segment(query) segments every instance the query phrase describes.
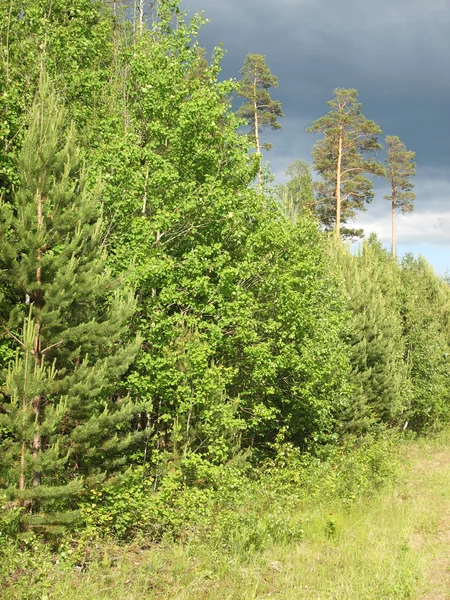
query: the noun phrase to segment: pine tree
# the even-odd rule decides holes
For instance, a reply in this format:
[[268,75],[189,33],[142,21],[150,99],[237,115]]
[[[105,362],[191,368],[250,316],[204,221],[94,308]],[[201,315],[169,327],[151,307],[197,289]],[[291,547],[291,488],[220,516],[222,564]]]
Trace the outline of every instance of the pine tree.
[[280,102],[272,99],[268,91],[271,87],[278,88],[278,79],[271,72],[267,65],[265,56],[257,54],[248,54],[240,71],[242,77],[237,93],[246,100],[239,109],[237,114],[248,121],[250,128],[250,139],[254,142],[259,161],[259,168],[258,175],[260,184],[262,180],[261,151],[262,147],[267,150],[271,148],[270,144],[261,142],[260,135],[262,128],[269,127],[275,130],[280,128],[277,117],[284,117]]
[[406,345],[406,359],[412,391],[412,400],[408,418],[412,429],[421,430],[434,426],[448,426],[450,419],[450,405],[449,401],[450,375],[449,363],[450,355],[450,291],[448,283],[436,274],[423,257],[414,258],[411,254],[407,254],[401,262],[403,333]]
[[414,207],[415,194],[413,191],[414,185],[409,179],[416,174],[416,166],[414,160],[415,156],[415,152],[407,150],[404,143],[396,136],[386,136],[387,152],[387,157],[385,161],[385,177],[391,188],[391,194],[384,197],[391,202],[392,228],[392,256],[396,257],[395,216],[396,211],[400,211],[403,214],[413,211]]
[[[132,433],[130,425],[133,413],[137,411],[125,393],[121,394],[120,379],[137,352],[139,340],[126,341],[127,324],[134,311],[133,295],[119,295],[118,286],[104,266],[106,260],[99,209],[100,185],[91,191],[87,185],[87,174],[80,151],[76,146],[74,127],[64,128],[65,111],[60,108],[48,77],[43,72],[18,161],[19,183],[15,192],[14,205],[2,204],[0,215],[0,284],[13,298],[8,301],[16,305],[2,326],[17,345],[16,359],[10,367],[0,409],[0,424],[7,433],[1,440],[0,467],[8,483],[8,497],[27,504],[35,514],[39,509],[49,513],[69,507],[71,496],[79,491],[83,478],[114,473],[124,461],[122,452],[143,433]],[[70,521],[70,515],[55,515],[44,518],[47,523]],[[43,517],[36,514],[29,516],[29,523],[39,524]],[[115,400],[111,400],[111,385],[115,382]]]
[[306,131],[316,133],[323,133],[325,137],[314,144],[313,153],[315,168],[323,179],[317,185],[320,220],[327,229],[334,227],[336,234],[353,233],[341,229],[341,225],[354,218],[357,210],[365,210],[365,204],[370,202],[374,197],[372,181],[365,174],[383,175],[383,170],[375,160],[366,157],[381,148],[376,137],[382,131],[373,121],[369,120],[362,114],[357,91],[353,89],[338,89],[334,91],[335,98],[328,102],[330,109],[328,114],[315,121]]
[[375,424],[384,423],[395,423],[409,406],[409,391],[407,381],[407,369],[404,361],[405,347],[402,335],[402,322],[400,310],[400,273],[397,266],[376,241],[370,240],[358,255],[354,256],[338,246],[339,260],[345,279],[351,314],[350,324],[347,336],[352,371],[349,380],[353,390],[349,405],[340,416],[344,429],[366,429]]

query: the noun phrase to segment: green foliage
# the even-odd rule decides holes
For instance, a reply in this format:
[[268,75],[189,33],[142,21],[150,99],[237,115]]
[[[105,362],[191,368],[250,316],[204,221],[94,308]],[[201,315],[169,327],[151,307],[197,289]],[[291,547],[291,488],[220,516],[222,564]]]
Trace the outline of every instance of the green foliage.
[[404,334],[406,346],[406,358],[413,397],[409,414],[411,425],[418,430],[431,427],[442,427],[449,422],[449,374],[448,363],[450,354],[449,341],[449,316],[450,300],[448,284],[435,273],[422,257],[415,259],[408,254],[402,261],[402,310]]
[[384,169],[369,156],[381,147],[377,140],[377,136],[382,130],[372,121],[365,118],[361,111],[361,105],[358,101],[358,92],[354,89],[343,89],[339,88],[334,91],[335,98],[328,102],[330,109],[329,113],[314,122],[306,131],[324,134],[325,138],[315,143],[312,153],[315,168],[322,178],[316,185],[319,219],[326,229],[335,228],[340,235],[340,225],[354,218],[356,211],[365,209],[365,205],[373,199],[373,183],[365,174],[382,175]]
[[[178,22],[161,37],[160,27],[144,32],[133,44],[134,52],[121,51],[119,68],[128,99],[110,103],[118,116],[113,129],[105,127],[101,143],[93,152],[94,161],[103,172],[105,208],[111,223],[109,263],[117,274],[133,266],[129,278],[139,297],[139,327],[144,337],[144,350],[128,377],[133,397],[152,406],[145,417],[153,428],[149,454],[164,450],[180,457],[193,450],[217,463],[226,460],[242,444],[251,444],[272,436],[288,421],[299,440],[321,429],[321,422],[332,431],[331,404],[340,393],[346,358],[338,355],[343,345],[331,343],[340,327],[339,298],[330,304],[330,318],[319,315],[333,277],[327,272],[325,250],[313,225],[302,224],[295,229],[281,219],[274,205],[249,188],[255,174],[255,165],[248,156],[246,139],[237,132],[239,122],[232,113],[228,96],[235,86],[231,82],[217,82],[221,53],[217,51],[208,66],[194,38],[202,20],[198,18],[186,25],[182,13],[162,13],[161,23]],[[296,282],[302,276],[311,279],[311,288]],[[290,331],[283,331],[283,323],[289,325]]]
[[97,129],[92,110],[94,105],[100,108],[105,86],[109,80],[109,65],[113,59],[114,49],[114,23],[105,3],[99,0],[73,0],[68,4],[62,0],[5,0],[0,3],[0,38],[2,49],[0,56],[0,142],[3,151],[0,155],[0,194],[7,200],[11,199],[11,185],[17,182],[17,168],[15,162],[23,141],[24,125],[38,85],[40,71],[43,60],[51,77],[57,84],[58,90],[68,109],[68,116],[76,120],[78,130],[88,139],[97,139],[101,130]]
[[297,160],[287,168],[286,173],[291,179],[279,188],[280,201],[285,215],[292,220],[295,220],[299,214],[307,213],[316,214],[316,201],[314,193],[314,187],[310,168],[308,164],[301,160]]
[[[116,382],[115,402],[108,397],[110,381],[117,382],[136,354],[139,341],[124,342],[127,324],[135,309],[134,298],[116,293],[117,284],[105,268],[105,254],[102,250],[102,225],[99,215],[98,188],[93,192],[88,190],[84,165],[76,145],[73,127],[63,129],[64,116],[47,76],[43,73],[18,162],[19,183],[14,194],[15,211],[9,204],[3,203],[0,219],[0,230],[4,241],[0,253],[0,280],[15,300],[14,308],[3,326],[18,347],[15,361],[10,365],[1,405],[0,424],[2,428],[0,466],[7,497],[35,510],[41,504],[54,514],[53,520],[65,522],[67,517],[56,517],[64,508],[64,498],[80,493],[81,476],[114,471],[123,461],[121,454],[136,441],[137,435],[129,432],[132,415],[137,411],[126,397],[122,398]],[[33,515],[25,519],[39,526],[51,523],[52,517]]]
[[132,469],[118,482],[102,490],[92,490],[82,505],[82,511],[87,528],[84,534],[93,538],[112,536],[120,540],[141,539],[152,541],[180,539],[185,542],[207,543],[211,551],[242,555],[249,555],[271,544],[298,541],[304,537],[304,525],[293,517],[295,511],[307,498],[325,506],[337,499],[348,505],[362,498],[374,495],[384,484],[398,476],[399,464],[395,454],[398,441],[393,434],[377,437],[359,439],[348,435],[339,446],[317,447],[317,453],[306,455],[290,444],[278,444],[272,459],[265,461],[261,468],[251,467],[243,455],[226,465],[214,466],[194,455],[186,458],[177,465],[168,464],[163,479],[149,479],[141,468]]
[[309,498],[320,504],[329,502],[334,498],[339,498],[347,505],[358,499],[372,495],[390,480],[397,478],[399,466],[396,456],[396,445],[399,441],[397,434],[386,432],[375,434],[369,434],[363,437],[347,434],[343,436],[338,444],[321,445],[314,443],[306,454],[291,444],[282,443],[275,446],[276,452],[274,457],[266,461],[267,480],[274,495],[286,498],[292,495],[299,498]]
[[401,290],[400,272],[394,260],[373,240],[363,246],[362,250],[355,257],[340,248],[339,261],[345,280],[352,315],[346,340],[350,350],[351,374],[349,379],[354,391],[349,403],[341,415],[343,428],[365,429],[374,424],[385,423],[392,425],[401,419],[408,407],[410,399],[405,358],[405,342],[403,335],[400,294]]
[[[365,175],[382,173],[370,155],[378,149],[379,128],[362,115],[355,90],[337,89],[328,114],[309,129],[325,134],[312,153],[321,178],[316,197],[308,165],[298,160],[286,171],[291,180],[283,187],[284,216],[269,189],[270,175],[261,171],[259,136],[263,127],[279,128],[280,106],[267,91],[278,84],[261,55],[247,55],[240,83],[219,80],[221,48],[208,57],[196,39],[205,19],[198,15],[189,21],[176,2],[161,0],[152,8],[150,24],[125,22],[106,3],[87,0],[21,0],[0,5],[0,145],[1,216],[0,293],[0,486],[5,500],[0,519],[8,540],[29,524],[57,534],[57,525],[78,525],[84,533],[72,560],[89,551],[89,543],[106,535],[124,541],[141,535],[151,539],[208,540],[215,553],[232,552],[246,557],[268,545],[301,540],[306,527],[290,510],[306,499],[336,499],[347,505],[391,476],[389,441],[345,436],[409,425],[418,429],[448,422],[448,287],[424,262],[407,259],[399,267],[373,239],[353,256],[321,232],[316,224],[350,233],[343,225],[373,197],[372,181]],[[319,525],[333,541],[340,536],[340,521],[329,515]],[[231,110],[231,96],[236,90],[246,101],[236,116]],[[250,126],[250,138],[239,132],[243,116]],[[399,193],[411,193],[406,180],[397,180]],[[29,536],[29,562],[37,537]],[[252,187],[259,170],[261,187]],[[256,144],[257,156],[248,152]]]

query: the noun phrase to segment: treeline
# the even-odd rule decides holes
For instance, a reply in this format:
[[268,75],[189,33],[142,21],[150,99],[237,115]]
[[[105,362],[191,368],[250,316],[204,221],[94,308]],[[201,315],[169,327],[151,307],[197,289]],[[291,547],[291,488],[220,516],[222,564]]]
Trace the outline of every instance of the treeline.
[[[413,212],[415,199],[414,186],[411,179],[416,173],[415,152],[407,150],[405,144],[396,136],[390,135],[386,137],[385,158],[383,162],[377,160],[377,153],[383,148],[377,138],[382,132],[378,125],[364,116],[357,90],[338,88],[334,90],[334,98],[328,102],[330,109],[328,114],[314,122],[306,131],[310,133],[322,133],[324,138],[316,142],[312,150],[313,164],[320,179],[313,183],[310,165],[298,159],[287,168],[286,175],[290,178],[287,184],[278,186],[279,199],[287,216],[294,218],[298,213],[307,211],[312,214],[325,231],[334,230],[336,234],[344,238],[364,237],[363,229],[348,228],[346,223],[356,217],[358,211],[366,211],[366,206],[374,199],[373,176],[385,178],[391,193],[383,197],[390,202],[392,227],[392,255],[396,256],[396,214]],[[267,67],[265,55],[248,54],[241,70],[242,78],[238,84],[237,93],[245,99],[237,114],[243,117],[249,127],[248,138],[255,149],[259,162],[258,178],[261,186],[263,175],[261,149],[270,150],[271,144],[262,142],[261,136],[265,127],[276,129],[282,127],[277,119],[284,116],[280,102],[272,99],[268,90],[272,87],[278,87],[278,80]]]
[[[231,111],[231,98],[238,84],[219,80],[221,49],[207,59],[196,38],[203,21],[198,15],[188,22],[175,2],[160,0],[147,25],[119,18],[116,4],[87,0],[1,0],[0,186],[2,198],[0,217],[0,485],[5,511],[17,511],[22,527],[71,525],[83,518],[79,508],[89,494],[120,482],[119,475],[132,468],[156,490],[165,481],[204,482],[205,465],[220,466],[245,453],[254,463],[274,454],[283,444],[305,450],[321,444],[338,442],[347,434],[408,427],[416,430],[448,423],[450,293],[447,285],[424,260],[408,256],[399,263],[372,237],[357,256],[320,228],[315,214],[298,204],[287,218],[272,192],[254,181],[261,172],[259,154],[248,153],[253,142],[240,132],[241,119]],[[312,184],[300,167],[302,194]]]

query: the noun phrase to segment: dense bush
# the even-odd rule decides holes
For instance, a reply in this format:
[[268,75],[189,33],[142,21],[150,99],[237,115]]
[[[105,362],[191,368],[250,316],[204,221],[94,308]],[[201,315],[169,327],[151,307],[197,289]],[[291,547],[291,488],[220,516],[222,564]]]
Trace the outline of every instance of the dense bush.
[[[122,540],[141,535],[153,540],[207,537],[218,548],[255,549],[275,540],[301,539],[302,525],[290,522],[285,508],[306,498],[352,500],[373,490],[391,474],[391,438],[374,440],[369,436],[405,427],[421,430],[449,423],[449,288],[422,259],[397,262],[373,238],[355,254],[322,232],[311,213],[311,180],[304,168],[287,191],[291,194],[285,216],[265,184],[253,185],[259,167],[230,102],[237,83],[219,80],[221,49],[207,59],[196,38],[204,19],[187,20],[175,1],[161,0],[152,14],[151,26],[141,30],[116,17],[106,2],[22,0],[0,9],[0,26],[9,32],[0,63],[0,141],[5,151],[0,158],[1,232],[5,241],[0,254],[0,483],[3,540],[27,533],[32,523],[49,536],[57,534],[51,525],[81,525],[85,539],[106,534]],[[47,81],[52,110],[44,110],[43,80]]]

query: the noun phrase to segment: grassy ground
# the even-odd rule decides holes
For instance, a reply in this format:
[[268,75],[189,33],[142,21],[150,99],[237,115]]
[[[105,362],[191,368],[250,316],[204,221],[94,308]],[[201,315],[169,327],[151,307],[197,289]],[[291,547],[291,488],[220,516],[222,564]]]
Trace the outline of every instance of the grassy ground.
[[56,564],[35,591],[21,580],[20,587],[12,584],[2,597],[6,599],[25,598],[80,600],[135,600],[140,599],[201,600],[303,599],[340,600],[392,600],[411,599],[434,600],[450,598],[450,443],[447,438],[433,441],[410,442],[402,448],[403,474],[399,481],[383,490],[373,498],[360,500],[350,505],[337,500],[320,503],[304,500],[291,518],[301,524],[304,532],[302,541],[267,546],[257,551],[242,551],[237,539],[234,552],[209,547],[205,541],[184,545],[162,544],[148,547],[138,544],[124,548],[111,545],[101,545],[91,548],[86,562],[70,568]]

